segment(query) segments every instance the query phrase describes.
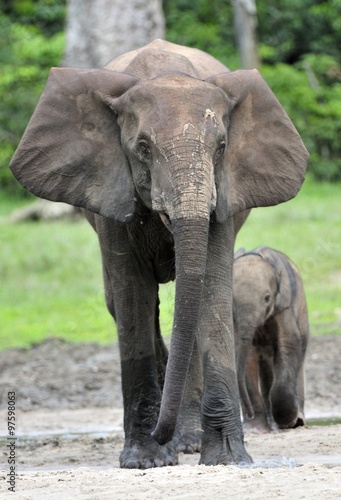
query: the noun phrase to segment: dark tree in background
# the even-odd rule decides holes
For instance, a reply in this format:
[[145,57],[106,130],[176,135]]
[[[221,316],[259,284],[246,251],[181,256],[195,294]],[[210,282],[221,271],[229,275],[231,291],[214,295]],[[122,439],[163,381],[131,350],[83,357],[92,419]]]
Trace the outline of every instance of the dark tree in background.
[[257,20],[256,4],[255,0],[232,0],[234,15],[234,23],[237,43],[241,61],[241,67],[245,69],[259,68],[259,59],[256,34]]
[[141,47],[155,38],[164,38],[164,19],[161,0],[67,0],[66,48],[63,65],[82,67],[103,67],[108,61],[125,52]]

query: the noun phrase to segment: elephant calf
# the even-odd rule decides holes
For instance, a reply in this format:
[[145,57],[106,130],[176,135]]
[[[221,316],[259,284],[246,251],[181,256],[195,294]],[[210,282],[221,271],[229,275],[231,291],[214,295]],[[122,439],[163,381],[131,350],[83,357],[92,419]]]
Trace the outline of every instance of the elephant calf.
[[233,309],[236,345],[237,374],[244,422],[244,430],[266,432],[277,425],[281,428],[291,428],[304,425],[304,360],[309,333],[306,301],[302,281],[297,269],[291,261],[283,254],[267,247],[260,247],[248,252],[242,249],[235,254],[233,286]]

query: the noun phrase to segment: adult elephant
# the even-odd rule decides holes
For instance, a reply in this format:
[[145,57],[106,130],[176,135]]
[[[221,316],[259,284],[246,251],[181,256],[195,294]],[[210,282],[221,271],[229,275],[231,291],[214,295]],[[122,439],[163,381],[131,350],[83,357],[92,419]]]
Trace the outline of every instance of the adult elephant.
[[[201,463],[209,465],[249,462],[250,458],[244,447],[234,355],[232,307],[232,273],[234,237],[251,207],[277,204],[295,196],[303,181],[308,154],[297,132],[283,109],[257,71],[230,71],[206,53],[156,39],[145,47],[118,57],[102,69],[52,69],[45,89],[11,164],[12,172],[26,188],[40,197],[69,203],[89,210],[87,217],[97,232],[102,253],[107,306],[117,323],[121,358],[124,411],[125,446],[120,458],[122,467],[144,468],[176,463],[175,442],[181,448],[198,448],[198,433],[202,434]],[[160,335],[158,312],[158,284],[174,279],[176,275],[174,324],[166,371],[167,352]],[[201,404],[201,425],[196,416],[197,406]],[[176,430],[176,439],[167,445]]]

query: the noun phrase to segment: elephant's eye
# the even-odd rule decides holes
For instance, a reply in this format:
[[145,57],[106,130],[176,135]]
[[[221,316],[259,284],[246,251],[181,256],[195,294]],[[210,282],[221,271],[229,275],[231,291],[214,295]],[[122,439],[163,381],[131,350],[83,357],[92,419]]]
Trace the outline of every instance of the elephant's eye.
[[225,143],[221,143],[218,147],[215,154],[215,161],[218,161],[223,155],[225,151],[225,147],[226,147]]
[[151,154],[151,152],[149,144],[144,140],[140,140],[138,144],[138,149],[140,154],[145,158],[149,158]]
[[266,294],[264,298],[265,302],[268,303],[270,302],[271,296],[270,294]]

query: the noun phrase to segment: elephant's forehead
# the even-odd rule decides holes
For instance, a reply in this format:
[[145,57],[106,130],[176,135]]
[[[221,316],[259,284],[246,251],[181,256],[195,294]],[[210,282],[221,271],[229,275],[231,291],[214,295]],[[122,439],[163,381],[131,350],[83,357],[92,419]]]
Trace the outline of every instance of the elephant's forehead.
[[217,115],[221,115],[226,112],[228,105],[228,99],[226,94],[219,88],[209,83],[192,78],[180,75],[170,77],[163,77],[152,80],[142,82],[130,89],[127,93],[127,105],[133,106],[135,111],[142,110],[151,112],[184,114],[190,110],[193,112],[209,109]]
[[129,116],[136,116],[134,121],[137,125],[140,133],[152,136],[154,142],[167,140],[167,138],[183,136],[187,138],[197,138],[202,142],[210,136],[213,142],[215,137],[225,134],[225,123],[228,113],[228,99],[225,93],[218,87],[195,79],[182,77],[175,79],[156,79],[136,86],[127,92],[127,99],[123,108],[125,113]]
[[249,285],[253,283],[257,286],[257,283],[264,280],[269,279],[269,277],[273,275],[273,269],[271,265],[260,257],[251,255],[243,256],[235,261],[234,266],[234,281],[240,283],[244,283]]

